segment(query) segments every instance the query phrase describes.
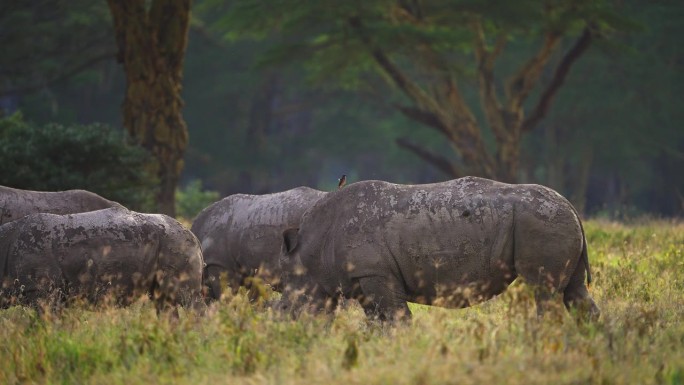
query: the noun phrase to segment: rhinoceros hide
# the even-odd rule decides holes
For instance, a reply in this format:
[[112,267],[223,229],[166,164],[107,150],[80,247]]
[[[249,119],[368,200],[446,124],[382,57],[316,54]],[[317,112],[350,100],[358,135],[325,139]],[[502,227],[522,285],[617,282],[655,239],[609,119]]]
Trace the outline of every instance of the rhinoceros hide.
[[200,245],[195,236],[174,219],[164,215],[135,213],[122,208],[112,208],[77,214],[59,215],[42,213],[29,215],[0,227],[0,279],[2,283],[0,299],[4,307],[14,304],[34,304],[41,299],[84,298],[96,303],[106,295],[120,305],[125,305],[141,295],[150,294],[160,308],[176,304],[189,305],[200,299],[203,262]]
[[304,291],[316,305],[333,304],[339,296],[358,298],[369,315],[392,319],[398,314],[409,315],[407,301],[449,307],[463,307],[483,301],[500,293],[518,276],[536,288],[540,313],[553,293],[561,293],[567,306],[579,305],[598,316],[598,309],[589,295],[584,280],[589,270],[586,242],[580,219],[571,204],[557,192],[543,186],[506,184],[481,178],[467,177],[440,183],[417,185],[401,185],[378,181],[362,181],[328,194],[304,214],[299,231],[284,231],[283,245],[286,251],[282,259],[287,295]]
[[16,189],[8,187],[0,186],[0,225],[4,224],[23,217],[30,214],[39,213],[66,214],[86,212],[113,207],[123,207],[118,203],[111,201],[91,192],[83,190],[71,190],[59,192],[44,192]]
[[220,273],[227,272],[229,286],[234,290],[245,283],[247,278],[257,273],[276,287],[279,276],[279,265],[278,260],[281,250],[282,233],[286,228],[299,226],[302,214],[327,193],[306,187],[299,187],[286,191],[272,194],[260,195],[235,194],[216,202],[201,212],[194,222],[191,229],[201,242],[206,265],[205,279],[211,298],[219,299],[221,294]]

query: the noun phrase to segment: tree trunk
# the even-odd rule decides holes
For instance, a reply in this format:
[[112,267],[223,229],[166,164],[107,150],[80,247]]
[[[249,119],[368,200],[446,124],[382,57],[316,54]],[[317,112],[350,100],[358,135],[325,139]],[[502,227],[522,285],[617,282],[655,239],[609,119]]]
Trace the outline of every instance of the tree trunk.
[[273,120],[273,101],[276,96],[278,81],[278,76],[274,73],[265,74],[265,79],[256,91],[255,95],[253,96],[249,113],[249,118],[247,127],[246,144],[253,154],[259,154],[264,148],[266,144],[266,136]]
[[175,192],[183,165],[183,157],[188,141],[187,128],[181,113],[183,102],[181,98],[183,61],[187,44],[191,0],[154,0],[146,7],[146,0],[107,0],[113,18],[118,50],[118,61],[123,65],[127,80],[126,94],[123,104],[123,122],[131,137],[150,152],[155,160],[153,170],[159,178],[160,187],[157,193],[157,211],[175,217]]
[[520,136],[516,136],[506,141],[503,141],[498,144],[497,155],[497,164],[496,179],[502,182],[511,183],[516,183],[518,178],[520,155]]
[[591,168],[593,164],[593,149],[591,145],[586,145],[583,149],[579,167],[577,180],[575,189],[572,200],[577,211],[582,215],[586,213],[587,193],[591,172]]

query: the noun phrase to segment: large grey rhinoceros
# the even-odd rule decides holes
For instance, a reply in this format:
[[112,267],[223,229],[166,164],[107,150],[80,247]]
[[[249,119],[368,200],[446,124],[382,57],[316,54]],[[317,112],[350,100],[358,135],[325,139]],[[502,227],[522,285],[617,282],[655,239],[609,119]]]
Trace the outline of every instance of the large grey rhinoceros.
[[154,299],[158,310],[178,304],[186,306],[201,303],[201,279],[203,263],[200,245],[195,236],[175,220],[165,215],[136,213],[122,208],[111,208],[86,213],[59,215],[42,213],[29,215],[0,227],[0,304],[6,307],[15,304],[34,304],[40,299],[84,298],[92,302],[98,302],[104,294],[110,294],[120,306],[128,304],[133,299],[148,292]]
[[387,319],[410,317],[407,301],[448,307],[466,307],[499,294],[519,275],[536,288],[537,311],[543,312],[543,306],[553,292],[560,292],[567,307],[579,306],[597,317],[600,312],[588,293],[584,280],[589,271],[586,243],[580,219],[571,204],[554,190],[538,185],[512,185],[475,177],[466,177],[445,182],[421,185],[400,185],[379,181],[365,181],[352,184],[321,199],[304,215],[299,231],[292,229],[285,231],[282,261],[286,266],[284,301],[286,307],[293,293],[304,292],[315,308],[336,303],[340,295],[359,299],[367,315]]
[[327,193],[302,186],[287,191],[263,195],[253,195],[237,194],[229,196],[211,205],[202,211],[195,220],[191,229],[201,242],[206,265],[205,276],[205,284],[208,288],[208,297],[218,299],[221,295],[220,273],[226,271],[228,278],[228,285],[234,290],[245,284],[245,280],[257,272],[270,283],[276,286],[279,275],[279,259],[282,242],[282,232],[288,228],[299,226],[302,214]]
[[83,190],[72,190],[57,192],[44,192],[16,189],[4,186],[0,186],[0,225],[20,218],[30,214],[39,213],[66,214],[86,212],[113,207],[122,207],[120,204],[106,199],[94,193]]

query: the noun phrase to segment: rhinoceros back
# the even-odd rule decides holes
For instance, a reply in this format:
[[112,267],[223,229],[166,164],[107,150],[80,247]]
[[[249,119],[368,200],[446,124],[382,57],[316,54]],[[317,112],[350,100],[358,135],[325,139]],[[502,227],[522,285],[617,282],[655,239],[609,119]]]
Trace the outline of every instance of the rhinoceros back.
[[326,193],[306,187],[299,187],[294,189],[272,194],[258,195],[236,194],[225,198],[211,205],[201,212],[193,223],[192,230],[201,242],[207,264],[215,263],[227,268],[236,263],[256,269],[262,263],[276,257],[280,250],[280,241],[282,232],[289,227],[298,227],[303,213]]
[[72,190],[57,192],[47,192],[23,190],[0,186],[0,224],[12,221],[34,213],[68,214],[92,211],[114,207],[123,207],[119,203],[108,200],[94,193],[83,190]]

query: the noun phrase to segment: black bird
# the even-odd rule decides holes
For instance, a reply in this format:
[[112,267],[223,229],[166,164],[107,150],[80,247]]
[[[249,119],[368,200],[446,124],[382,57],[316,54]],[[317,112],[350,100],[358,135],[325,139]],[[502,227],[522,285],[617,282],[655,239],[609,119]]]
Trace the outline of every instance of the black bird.
[[346,174],[343,174],[338,180],[338,189],[342,188],[346,183]]

